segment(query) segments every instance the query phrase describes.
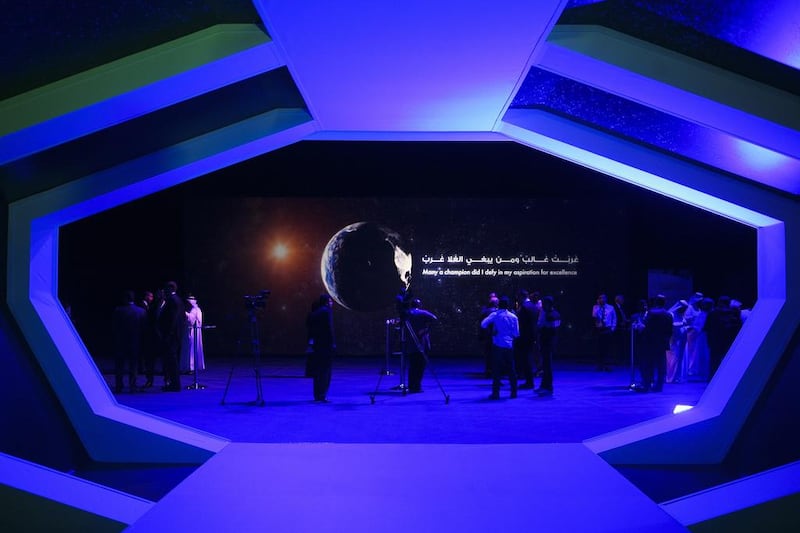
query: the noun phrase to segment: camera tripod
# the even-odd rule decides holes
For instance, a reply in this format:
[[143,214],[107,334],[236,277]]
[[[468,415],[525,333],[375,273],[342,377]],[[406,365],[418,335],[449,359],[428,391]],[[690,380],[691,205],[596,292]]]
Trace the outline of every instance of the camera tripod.
[[408,367],[407,357],[408,353],[406,347],[407,346],[406,335],[411,338],[418,351],[422,356],[426,363],[426,367],[429,369],[444,397],[446,404],[449,404],[450,397],[444,390],[429,359],[427,350],[423,345],[407,318],[400,319],[391,319],[386,321],[386,332],[387,336],[386,345],[386,364],[379,374],[379,378],[375,389],[370,395],[371,404],[375,404],[375,397],[380,387],[383,377],[392,373],[388,370],[390,350],[389,331],[389,325],[400,325],[400,337],[401,349],[399,353],[400,359],[400,384],[392,389],[396,390],[400,390],[404,396],[408,393],[408,386],[403,382],[407,375]]
[[[250,342],[253,359],[257,396],[255,400],[246,403],[250,405],[264,406],[265,402],[263,398],[261,378],[261,352],[256,309],[254,306],[248,306],[248,318],[250,333]],[[231,367],[221,404],[225,405],[226,399],[233,375],[236,364],[234,363]]]

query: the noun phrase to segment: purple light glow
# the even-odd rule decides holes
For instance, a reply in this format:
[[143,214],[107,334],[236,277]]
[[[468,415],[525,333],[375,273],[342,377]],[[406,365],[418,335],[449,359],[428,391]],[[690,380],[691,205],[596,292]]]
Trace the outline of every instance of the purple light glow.
[[752,0],[750,13],[742,13],[742,19],[751,22],[751,17],[759,20],[759,24],[747,24],[752,33],[745,33],[738,45],[770,58],[796,68],[800,68],[800,34],[797,30],[800,26],[800,4],[795,0],[774,0],[768,2]]
[[742,176],[775,188],[795,194],[800,194],[800,160],[787,156],[776,151],[720,131],[706,129],[699,133],[695,144],[684,146],[684,154],[706,164],[713,165],[737,175]]
[[[730,139],[733,151],[738,154],[743,162],[750,166],[753,172],[768,171],[771,173],[777,173],[788,176],[800,176],[800,170],[798,161],[784,155],[760,146],[744,141],[736,139]],[[795,193],[800,193],[798,189]]]

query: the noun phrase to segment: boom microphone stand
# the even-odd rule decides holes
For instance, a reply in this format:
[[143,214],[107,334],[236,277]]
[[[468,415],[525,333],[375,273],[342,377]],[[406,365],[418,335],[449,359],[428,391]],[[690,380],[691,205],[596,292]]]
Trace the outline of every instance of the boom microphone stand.
[[386,330],[385,333],[385,363],[381,373],[383,375],[391,375],[392,373],[390,369],[390,355],[392,355],[390,338],[391,338],[390,328],[395,327],[398,323],[397,319],[392,318],[385,321]]

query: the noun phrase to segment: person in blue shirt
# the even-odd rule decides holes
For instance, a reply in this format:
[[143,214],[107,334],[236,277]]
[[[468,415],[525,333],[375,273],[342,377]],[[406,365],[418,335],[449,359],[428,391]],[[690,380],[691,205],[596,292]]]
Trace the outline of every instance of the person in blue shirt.
[[492,343],[492,353],[493,357],[492,366],[492,392],[488,399],[495,400],[500,399],[499,392],[502,375],[507,372],[511,386],[510,398],[516,398],[518,386],[514,357],[514,340],[520,336],[518,318],[510,309],[510,300],[506,295],[499,299],[499,309],[482,320],[481,327],[485,329],[491,328],[493,332]]

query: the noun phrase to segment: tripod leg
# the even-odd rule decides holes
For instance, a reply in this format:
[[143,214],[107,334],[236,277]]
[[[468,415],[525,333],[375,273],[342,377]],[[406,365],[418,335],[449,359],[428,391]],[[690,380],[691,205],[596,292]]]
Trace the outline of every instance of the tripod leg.
[[380,387],[381,382],[384,375],[386,375],[386,374],[385,370],[382,370],[379,375],[379,378],[376,385],[375,389],[370,395],[371,404],[375,404],[375,397]]
[[630,387],[632,388],[636,385],[635,380],[635,369],[634,346],[634,330],[631,326],[630,343]]
[[[405,396],[408,390],[407,383],[407,377],[408,367],[406,355],[407,355],[405,331],[405,328],[401,328],[401,339],[400,362],[400,378],[398,387]],[[403,324],[407,324],[405,320]]]
[[265,404],[263,397],[262,391],[261,374],[260,369],[257,365],[255,368],[256,383],[257,397],[254,403],[257,405],[262,406]]
[[253,404],[260,406],[264,406],[265,403],[263,398],[261,376],[261,356],[260,339],[257,324],[257,319],[255,314],[253,313],[250,320],[251,326],[251,338],[252,350],[254,358],[254,368],[257,397]]
[[391,349],[390,338],[390,329],[391,321],[387,320],[385,324],[385,363],[383,371],[384,374],[388,375],[390,374],[389,370],[390,356]]
[[427,353],[423,352],[423,356],[426,362],[426,366],[430,369],[431,373],[433,376],[444,397],[446,404],[449,404],[450,397],[445,391],[440,382],[435,372],[434,368],[430,364],[430,360]]
[[232,363],[231,368],[226,385],[221,403],[221,405],[225,405],[225,401],[231,382],[235,366],[236,365]]
[[426,366],[430,368],[432,374],[445,399],[445,403],[449,404],[450,397],[444,390],[433,368],[430,364],[430,362],[427,351],[423,345],[420,342],[410,323],[406,320],[405,324],[410,335],[412,339],[422,355],[426,363]]
[[401,367],[399,388],[404,396],[407,394],[408,390],[408,378],[407,378],[410,365],[406,356],[405,347],[400,354],[400,367]]

